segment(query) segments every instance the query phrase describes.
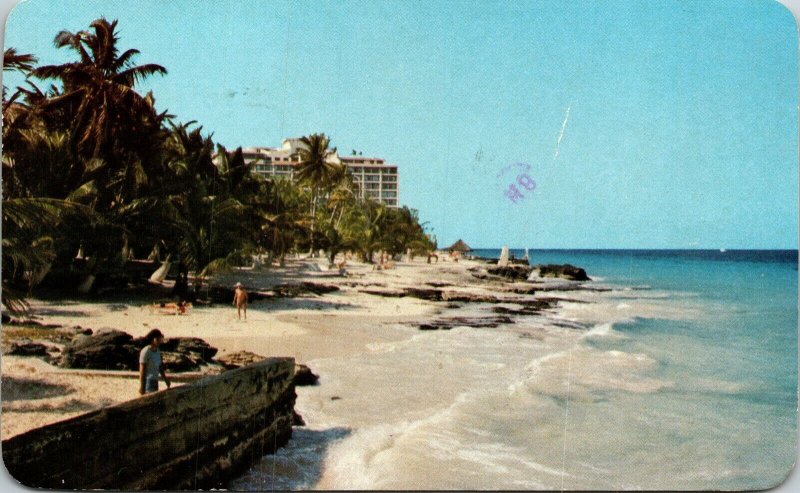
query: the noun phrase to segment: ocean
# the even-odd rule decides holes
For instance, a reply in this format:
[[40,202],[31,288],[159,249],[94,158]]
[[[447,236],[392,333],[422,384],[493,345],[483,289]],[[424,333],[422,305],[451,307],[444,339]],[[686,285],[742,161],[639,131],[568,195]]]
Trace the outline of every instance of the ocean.
[[[585,268],[595,284],[609,291],[562,293],[570,299],[551,313],[520,318],[515,324],[492,329],[456,328],[450,331],[422,332],[406,328],[408,337],[401,342],[370,345],[364,353],[350,358],[328,358],[308,362],[322,377],[323,386],[298,388],[297,408],[310,426],[296,429],[289,445],[255,467],[232,485],[235,489],[661,489],[764,489],[781,483],[795,462],[797,437],[797,251],[530,251],[531,263],[568,263]],[[496,258],[500,250],[476,250],[475,255]]]

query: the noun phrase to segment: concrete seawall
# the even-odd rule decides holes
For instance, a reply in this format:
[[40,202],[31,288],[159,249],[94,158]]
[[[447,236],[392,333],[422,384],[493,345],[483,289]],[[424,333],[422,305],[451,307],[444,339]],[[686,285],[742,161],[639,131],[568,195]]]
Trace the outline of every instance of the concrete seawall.
[[120,489],[125,490],[166,489],[170,490],[224,488],[227,481],[287,442],[291,435],[296,394],[293,381],[294,363],[293,358],[272,358],[255,364],[86,414],[24,433],[2,442],[3,461],[10,474],[25,486],[64,489]]

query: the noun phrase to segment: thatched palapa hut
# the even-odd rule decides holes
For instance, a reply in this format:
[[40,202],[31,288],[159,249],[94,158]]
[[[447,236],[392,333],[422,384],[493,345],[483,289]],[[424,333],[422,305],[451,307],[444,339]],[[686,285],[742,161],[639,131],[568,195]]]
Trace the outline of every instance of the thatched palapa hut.
[[466,253],[472,250],[463,240],[460,239],[454,243],[454,244],[444,250],[451,252],[456,251],[462,253]]

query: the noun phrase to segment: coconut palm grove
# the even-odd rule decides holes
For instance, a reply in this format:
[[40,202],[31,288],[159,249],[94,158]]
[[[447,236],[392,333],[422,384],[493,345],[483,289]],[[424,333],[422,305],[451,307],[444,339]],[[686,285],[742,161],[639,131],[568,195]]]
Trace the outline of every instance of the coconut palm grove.
[[36,55],[19,53],[12,47],[5,50],[3,71],[17,71],[25,76],[25,85],[12,89],[3,87],[3,201],[2,216],[3,306],[12,314],[26,311],[25,299],[35,289],[84,290],[97,296],[107,290],[146,284],[147,275],[138,259],[167,257],[200,282],[219,269],[252,264],[255,254],[280,268],[287,253],[323,251],[332,260],[338,252],[350,251],[371,263],[375,252],[401,253],[409,249],[423,253],[435,248],[413,208],[393,209],[353,192],[355,185],[343,166],[331,163],[326,157],[334,151],[329,137],[322,133],[302,138],[305,148],[299,153],[298,180],[267,179],[252,173],[239,148],[230,150],[216,142],[198,121],[183,122],[156,103],[156,95],[137,92],[137,84],[150,77],[168,77],[168,68],[154,63],[135,64],[140,51],[122,46],[117,22],[100,18],[80,32],[58,32],[53,40],[57,48],[73,52],[73,61],[59,65],[39,65]]

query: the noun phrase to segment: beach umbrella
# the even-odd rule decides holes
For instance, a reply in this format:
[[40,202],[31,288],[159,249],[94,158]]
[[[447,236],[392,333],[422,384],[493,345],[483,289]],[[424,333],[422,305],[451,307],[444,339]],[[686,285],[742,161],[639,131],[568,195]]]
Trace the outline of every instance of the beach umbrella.
[[457,241],[452,245],[445,250],[450,251],[457,251],[463,253],[464,253],[468,252],[472,250],[463,240],[460,239]]

